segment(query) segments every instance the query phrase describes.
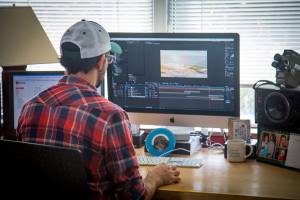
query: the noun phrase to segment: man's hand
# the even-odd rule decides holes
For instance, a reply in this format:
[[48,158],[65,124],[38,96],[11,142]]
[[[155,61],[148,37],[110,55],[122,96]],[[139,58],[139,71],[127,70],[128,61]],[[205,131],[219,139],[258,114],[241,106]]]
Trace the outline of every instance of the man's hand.
[[181,171],[177,170],[176,166],[169,166],[164,163],[163,163],[156,166],[148,172],[148,173],[145,179],[144,179],[147,191],[147,195],[146,199],[151,199],[153,196],[156,190],[159,186],[172,184],[174,183],[178,183],[180,180],[180,176],[179,178],[180,172]]

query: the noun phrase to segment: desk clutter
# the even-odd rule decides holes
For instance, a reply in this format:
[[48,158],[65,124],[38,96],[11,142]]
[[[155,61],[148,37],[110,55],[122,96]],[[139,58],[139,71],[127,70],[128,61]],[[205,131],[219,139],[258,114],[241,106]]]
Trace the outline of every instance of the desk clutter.
[[[258,132],[257,139],[252,139],[248,142],[243,138],[245,138],[243,134],[232,134],[235,135],[224,143],[224,158],[231,162],[242,162],[247,159],[260,161],[275,165],[291,168],[300,169],[300,158],[297,156],[300,151],[300,133],[282,128],[281,129],[267,126],[263,123],[258,123]],[[185,137],[181,134],[175,134],[168,129],[164,128],[153,129],[149,134],[143,130],[133,136],[133,141],[136,148],[140,148],[144,145],[144,151],[150,156],[139,156],[138,161],[140,165],[156,165],[156,164],[170,159],[169,154],[186,155],[193,155],[193,154],[206,146],[202,145],[201,136],[196,134],[185,134]],[[241,140],[245,141],[245,145],[242,147],[237,147],[242,145],[234,143],[236,149],[228,149],[228,143],[237,140]],[[174,161],[174,164],[178,166],[184,166],[193,167],[194,164],[187,164],[190,162],[180,161]],[[232,152],[236,155],[237,151],[239,152],[239,156],[245,159],[228,158],[228,151]],[[197,161],[190,161],[193,163],[197,163]],[[244,154],[241,149],[245,150]],[[234,125],[233,127],[238,127]]]
[[201,135],[192,135],[188,132],[174,132],[168,129],[164,128],[157,128],[148,133],[141,129],[137,134],[133,134],[133,143],[136,148],[141,148],[144,144],[144,151],[154,156],[162,156],[160,155],[166,156],[173,153],[181,155],[191,155],[197,151],[201,148]]
[[[200,140],[200,136],[191,136],[190,135],[189,140],[181,141],[176,141],[175,146],[176,151],[170,153],[174,153],[180,155],[191,155],[197,151],[201,148]],[[145,152],[149,152],[145,145],[144,148]]]
[[149,166],[153,166],[157,165],[161,163],[165,163],[168,165],[173,165],[179,167],[200,168],[203,164],[202,160],[200,159],[188,157],[166,157],[170,154],[173,153],[186,155],[190,155],[200,149],[200,140],[199,136],[190,136],[190,132],[184,132],[176,133],[166,128],[157,128],[148,133],[143,130],[136,131],[133,135],[133,142],[135,147],[138,148],[145,144],[144,151],[151,155],[148,156],[144,155],[138,155],[137,158],[139,165]]

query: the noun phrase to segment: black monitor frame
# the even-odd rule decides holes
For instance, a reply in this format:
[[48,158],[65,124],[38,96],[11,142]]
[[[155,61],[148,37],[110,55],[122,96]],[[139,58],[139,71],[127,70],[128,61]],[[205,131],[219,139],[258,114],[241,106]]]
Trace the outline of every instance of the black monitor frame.
[[0,95],[1,93],[0,102],[0,137],[4,136],[3,121],[3,117],[4,109],[2,101],[3,103],[3,79],[2,82],[0,84],[1,85],[0,88]]
[[[236,117],[240,117],[240,101],[239,97],[240,83],[239,71],[240,65],[239,66],[240,61],[239,54],[240,56],[239,34],[235,33],[110,33],[111,39],[113,41],[117,41],[117,38],[133,38],[137,39],[150,38],[161,38],[170,39],[174,38],[198,39],[232,39],[234,40],[234,51],[235,49],[234,55],[235,67],[234,72],[236,76],[234,80],[234,84],[236,91],[236,97],[234,108],[232,112],[226,111],[223,112],[219,111],[182,110],[164,109],[165,110],[160,109],[146,108],[124,108],[127,112],[142,113],[148,113],[169,114],[173,114],[196,115],[200,115],[219,116]],[[112,67],[108,67],[108,96],[109,100],[114,101],[112,94]]]

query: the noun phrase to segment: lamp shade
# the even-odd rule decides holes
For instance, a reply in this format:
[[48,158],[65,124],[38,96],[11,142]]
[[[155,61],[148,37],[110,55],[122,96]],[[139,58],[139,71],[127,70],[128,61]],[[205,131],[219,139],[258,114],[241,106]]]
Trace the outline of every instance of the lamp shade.
[[0,66],[17,66],[33,64],[54,63],[58,62],[58,56],[53,46],[50,41],[36,16],[33,11],[31,7],[0,7]]

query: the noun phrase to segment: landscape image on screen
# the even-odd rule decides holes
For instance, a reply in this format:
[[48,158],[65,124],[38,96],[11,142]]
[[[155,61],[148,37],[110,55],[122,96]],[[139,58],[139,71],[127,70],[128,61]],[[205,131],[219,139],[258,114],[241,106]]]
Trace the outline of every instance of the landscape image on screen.
[[208,77],[207,70],[207,51],[191,50],[160,50],[161,70],[161,77],[170,77],[193,78],[206,78]]

